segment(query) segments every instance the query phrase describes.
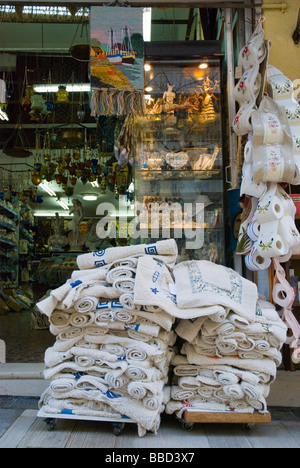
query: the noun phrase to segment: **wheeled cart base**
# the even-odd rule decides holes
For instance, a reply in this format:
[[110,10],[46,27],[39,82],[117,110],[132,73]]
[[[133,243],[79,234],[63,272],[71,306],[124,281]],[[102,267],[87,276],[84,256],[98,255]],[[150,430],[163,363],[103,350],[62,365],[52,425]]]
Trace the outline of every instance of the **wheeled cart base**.
[[57,422],[57,419],[83,420],[94,421],[102,421],[112,423],[113,427],[113,431],[116,436],[121,435],[126,423],[135,423],[137,422],[127,417],[121,418],[113,418],[109,419],[107,418],[79,415],[70,414],[66,413],[55,413],[51,414],[44,411],[40,409],[37,414],[37,417],[43,418],[48,427],[48,430],[51,431],[55,430]]
[[218,423],[216,424],[225,423],[231,423],[242,424],[245,430],[249,430],[256,424],[267,424],[271,422],[271,415],[269,412],[265,413],[238,413],[226,411],[222,412],[216,411],[207,411],[191,409],[187,409],[184,413],[181,421],[183,430],[189,431],[193,429],[194,423]]

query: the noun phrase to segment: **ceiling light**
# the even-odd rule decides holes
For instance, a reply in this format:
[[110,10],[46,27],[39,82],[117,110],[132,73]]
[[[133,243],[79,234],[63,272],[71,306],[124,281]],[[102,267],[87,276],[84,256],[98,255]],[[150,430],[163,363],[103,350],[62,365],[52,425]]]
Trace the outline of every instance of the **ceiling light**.
[[73,214],[69,214],[64,211],[65,212],[50,212],[44,211],[46,212],[40,211],[36,211],[38,212],[33,212],[33,215],[36,217],[56,217],[56,213],[61,217],[70,217],[74,216]]
[[51,196],[54,197],[56,196],[56,194],[47,184],[43,183],[42,183],[38,186],[40,187]]
[[150,41],[151,41],[151,25],[152,9],[148,7],[147,7],[143,9],[143,39],[145,42]]
[[146,92],[152,92],[153,90],[154,89],[150,86],[147,86],[145,89]]
[[147,63],[144,64],[144,69],[146,72],[151,70],[151,65]]
[[204,69],[208,68],[208,64],[206,63],[201,63],[199,66],[200,69]]
[[97,200],[98,196],[94,194],[83,194],[83,200],[88,201],[93,201]]
[[69,210],[69,208],[64,202],[59,199],[56,200],[59,205],[65,210]]
[[91,90],[91,86],[88,82],[83,84],[68,84],[64,85],[58,84],[49,84],[41,85],[37,84],[33,86],[35,92],[45,93],[50,92],[56,93],[58,91],[58,87],[61,86],[65,86],[67,92],[90,92]]

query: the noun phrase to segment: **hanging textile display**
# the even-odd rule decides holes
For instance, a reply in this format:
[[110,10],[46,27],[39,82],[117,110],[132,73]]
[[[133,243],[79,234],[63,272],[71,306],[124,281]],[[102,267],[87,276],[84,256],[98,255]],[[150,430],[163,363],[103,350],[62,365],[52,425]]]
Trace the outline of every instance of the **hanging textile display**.
[[91,46],[90,51],[90,74],[91,86],[93,91],[91,104],[92,108],[91,115],[95,117],[102,115],[135,115],[144,113],[144,68],[143,29],[143,14],[141,8],[121,8],[100,6],[102,7],[91,7],[90,20]]

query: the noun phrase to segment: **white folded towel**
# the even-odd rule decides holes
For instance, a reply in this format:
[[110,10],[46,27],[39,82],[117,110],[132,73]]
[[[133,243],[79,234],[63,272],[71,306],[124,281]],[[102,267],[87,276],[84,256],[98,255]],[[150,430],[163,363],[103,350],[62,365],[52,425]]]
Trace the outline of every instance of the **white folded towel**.
[[178,250],[176,241],[173,239],[159,241],[154,244],[140,244],[122,247],[112,247],[96,252],[80,255],[77,258],[77,264],[80,270],[90,269],[116,262],[129,257],[138,257],[142,255],[150,255],[162,260],[166,263],[172,266],[174,265],[177,258]]

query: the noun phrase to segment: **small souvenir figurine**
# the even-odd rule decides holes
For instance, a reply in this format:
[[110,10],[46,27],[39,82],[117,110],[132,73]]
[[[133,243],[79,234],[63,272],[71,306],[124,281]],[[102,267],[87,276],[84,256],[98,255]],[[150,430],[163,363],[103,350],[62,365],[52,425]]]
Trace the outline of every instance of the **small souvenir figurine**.
[[82,221],[83,217],[82,203],[77,199],[73,199],[73,207],[71,207],[69,214],[73,214],[72,221],[67,225],[67,229],[70,227],[71,231],[68,238],[70,245],[70,249],[75,251],[82,250],[82,246],[84,241],[84,236],[80,233],[79,229],[81,221]]
[[63,218],[59,217],[58,213],[55,213],[55,219],[53,223],[54,234],[48,238],[48,243],[52,248],[53,250],[58,251],[62,251],[63,249],[68,243],[67,237],[63,234],[63,229],[64,223]]

